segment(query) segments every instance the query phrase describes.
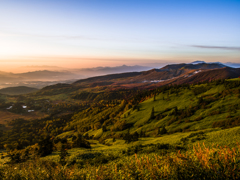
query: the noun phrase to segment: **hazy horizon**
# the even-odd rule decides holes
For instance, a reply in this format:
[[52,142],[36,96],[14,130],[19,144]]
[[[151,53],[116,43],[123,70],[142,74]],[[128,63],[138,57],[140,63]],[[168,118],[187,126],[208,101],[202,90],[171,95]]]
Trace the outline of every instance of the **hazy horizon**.
[[214,1],[198,0],[194,1],[180,0],[173,0],[165,1],[161,0],[146,1],[142,0],[136,1],[118,1],[102,0],[104,1],[91,0],[87,1],[81,0],[58,1],[54,0],[50,1],[44,0],[40,1],[20,0],[10,0],[6,1],[0,1],[0,71],[13,72],[21,72],[23,67],[30,66],[56,66],[64,69],[89,68],[101,66],[120,66],[124,64],[130,66],[137,65],[148,66],[151,64],[157,64],[188,63],[198,60],[209,62],[220,62],[224,63],[229,62],[236,63],[240,63],[240,1],[234,0],[225,1],[223,0]]

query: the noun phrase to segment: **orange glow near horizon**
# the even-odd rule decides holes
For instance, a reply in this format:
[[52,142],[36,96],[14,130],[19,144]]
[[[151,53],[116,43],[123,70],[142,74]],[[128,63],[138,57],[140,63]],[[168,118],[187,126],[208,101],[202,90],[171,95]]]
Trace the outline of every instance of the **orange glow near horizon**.
[[189,63],[196,60],[202,60],[208,62],[221,61],[219,62],[238,62],[238,59],[233,59],[235,58],[229,59],[229,57],[226,61],[225,57],[204,57],[199,56],[195,58],[191,57],[181,57],[177,58],[165,57],[160,60],[152,58],[153,59],[147,58],[138,58],[116,57],[111,57],[113,58],[108,57],[104,58],[104,57],[99,58],[93,57],[78,57],[68,56],[70,57],[64,56],[54,56],[50,57],[22,57],[11,59],[10,58],[2,60],[0,58],[0,71],[17,73],[38,70],[43,70],[47,69],[56,70],[65,70],[87,68],[92,68],[101,66],[104,67],[108,66],[109,67],[126,65],[130,66],[139,65],[153,67],[158,64],[162,64],[167,63],[167,64],[180,63]]
[[162,57],[161,60],[154,58],[146,58],[129,57],[131,58],[125,57],[98,57],[100,58],[94,57],[85,57],[63,56],[49,56],[41,57],[27,56],[24,57],[0,59],[0,71],[17,73],[22,72],[32,71],[34,66],[36,70],[44,70],[44,68],[52,68],[52,70],[76,69],[87,68],[92,68],[102,66],[102,67],[107,66],[111,67],[116,66],[127,65],[129,66],[140,65],[152,67],[157,64],[161,64],[165,63],[169,64],[180,63],[189,63],[196,60],[201,60],[207,62],[214,62],[218,61],[223,63],[231,61],[232,62],[239,62],[237,58],[231,58],[231,59],[223,57],[199,56],[193,57],[189,56],[169,57]]
[[110,58],[108,57],[104,58],[86,57],[58,56],[54,56],[56,57],[23,57],[15,59],[7,59],[1,60],[0,58],[0,65],[1,63],[0,71],[13,72],[19,72],[28,71],[27,67],[37,66],[42,67],[58,67],[62,69],[71,69],[92,68],[102,66],[107,66],[111,67],[116,66],[127,65],[131,66],[136,65],[145,65],[153,63],[166,63],[166,61],[159,61],[155,59],[151,59],[129,58],[124,58],[114,57]]

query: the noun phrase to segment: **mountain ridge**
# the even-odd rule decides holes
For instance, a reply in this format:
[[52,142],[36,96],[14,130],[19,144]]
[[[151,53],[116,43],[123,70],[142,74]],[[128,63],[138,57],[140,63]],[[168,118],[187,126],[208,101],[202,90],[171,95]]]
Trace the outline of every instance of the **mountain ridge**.
[[9,87],[0,89],[0,93],[2,94],[11,95],[19,95],[26,94],[30,93],[35,92],[40,89],[24,86],[18,86],[16,87]]

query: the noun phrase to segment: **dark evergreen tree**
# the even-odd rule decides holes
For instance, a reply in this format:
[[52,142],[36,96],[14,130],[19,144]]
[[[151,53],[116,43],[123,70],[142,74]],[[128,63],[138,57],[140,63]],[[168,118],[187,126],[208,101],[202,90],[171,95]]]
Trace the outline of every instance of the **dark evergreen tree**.
[[78,147],[91,148],[90,143],[84,139],[82,135],[78,133],[76,137],[75,135],[72,139],[73,142],[72,147]]
[[134,134],[132,136],[132,140],[134,141],[138,141],[139,134],[136,132],[138,131],[134,132]]
[[156,94],[154,94],[153,101],[156,101]]
[[104,124],[102,127],[102,131],[105,132],[107,131],[106,126]]
[[161,130],[160,129],[159,134],[161,134],[162,135],[167,133],[167,131],[164,125]]
[[155,115],[154,117],[154,107],[152,107],[151,116],[150,114],[150,119],[154,119]]
[[124,135],[123,139],[125,140],[125,143],[130,143],[131,141],[131,136],[128,128],[128,132]]
[[89,136],[87,132],[84,137],[84,138],[88,140],[89,138]]
[[140,137],[145,137],[146,135],[144,134],[146,133],[141,130],[139,136]]
[[41,156],[39,157],[41,157],[51,154],[53,150],[53,143],[50,136],[47,136],[43,138],[38,142],[38,152],[37,154]]
[[174,106],[173,115],[177,116],[176,115],[178,114],[178,110],[177,105],[175,108]]
[[69,155],[67,151],[66,145],[64,144],[62,144],[60,152],[60,156],[59,154],[60,158],[59,163],[63,165],[67,164],[66,163],[66,160]]

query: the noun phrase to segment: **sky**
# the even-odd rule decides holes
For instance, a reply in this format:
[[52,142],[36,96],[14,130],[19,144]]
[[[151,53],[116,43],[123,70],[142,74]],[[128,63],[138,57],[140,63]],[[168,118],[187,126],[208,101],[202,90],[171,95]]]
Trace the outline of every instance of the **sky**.
[[240,63],[240,0],[0,0],[0,71],[7,71],[25,66],[57,66],[67,68],[81,68],[102,66],[135,65],[148,65],[160,63],[186,63],[198,60],[209,62],[227,62]]

